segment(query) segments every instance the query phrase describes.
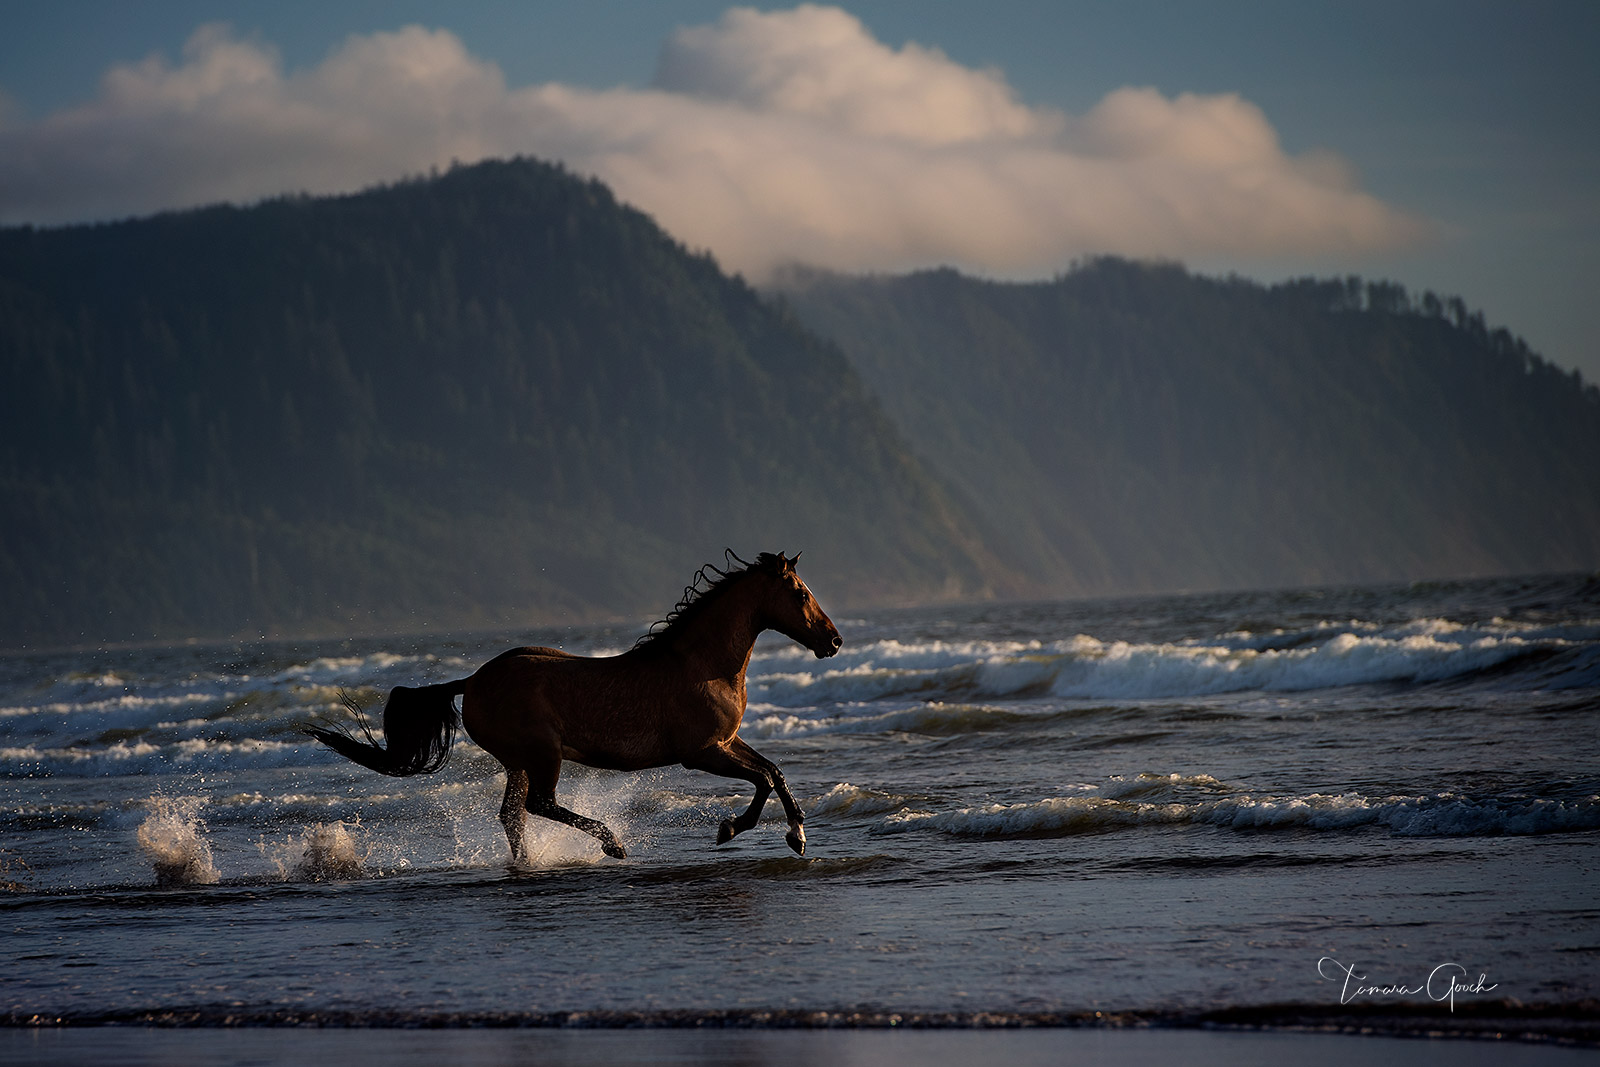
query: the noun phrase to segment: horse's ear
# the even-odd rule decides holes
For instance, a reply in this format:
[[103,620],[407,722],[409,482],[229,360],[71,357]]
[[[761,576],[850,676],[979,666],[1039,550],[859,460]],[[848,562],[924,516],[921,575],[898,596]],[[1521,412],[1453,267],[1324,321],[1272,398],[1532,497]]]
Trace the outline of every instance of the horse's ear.
[[802,553],[798,551],[795,556],[790,558],[788,561],[789,566],[791,570],[796,568],[799,559]]

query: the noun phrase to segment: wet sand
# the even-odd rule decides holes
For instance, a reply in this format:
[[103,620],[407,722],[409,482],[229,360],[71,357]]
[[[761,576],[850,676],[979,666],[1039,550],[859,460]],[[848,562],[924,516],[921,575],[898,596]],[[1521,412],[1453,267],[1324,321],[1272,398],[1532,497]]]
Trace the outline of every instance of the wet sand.
[[718,1067],[843,1067],[859,1064],[881,1067],[970,1067],[974,1064],[1001,1063],[1011,1067],[1180,1063],[1187,1067],[1244,1067],[1293,1063],[1298,1067],[1331,1067],[1402,1062],[1420,1067],[1544,1067],[1597,1062],[1596,1050],[1502,1041],[1268,1032],[1231,1032],[1159,1029],[1045,1029],[1014,1031],[805,1031],[613,1029],[585,1030],[471,1030],[231,1028],[200,1029],[114,1027],[0,1028],[0,1063],[56,1067],[68,1063],[93,1063],[100,1067],[169,1064],[259,1064],[331,1061],[356,1066],[406,1067],[448,1063],[466,1065],[538,1064],[542,1067],[691,1064]]

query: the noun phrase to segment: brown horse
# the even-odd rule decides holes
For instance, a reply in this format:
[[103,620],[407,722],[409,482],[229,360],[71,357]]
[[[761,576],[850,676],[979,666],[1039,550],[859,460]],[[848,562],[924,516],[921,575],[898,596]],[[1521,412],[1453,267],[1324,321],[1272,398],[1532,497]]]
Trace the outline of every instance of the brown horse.
[[729,570],[704,566],[671,613],[625,653],[611,657],[581,657],[548,647],[518,647],[495,657],[468,678],[429,686],[393,688],[382,713],[387,748],[379,745],[352,702],[366,741],[340,731],[308,726],[305,731],[357,763],[393,777],[435,772],[446,762],[457,724],[454,697],[463,695],[460,721],[472,739],[505,765],[507,782],[500,814],[515,862],[524,860],[524,811],[578,828],[597,838],[606,854],[620,859],[627,855],[608,827],[556,803],[555,790],[564,758],[597,768],[631,771],[675,764],[753,783],[755,798],[745,813],[721,822],[718,845],[755,826],[770,793],[776,791],[788,818],[787,844],[798,854],[804,853],[803,815],[778,768],[737,736],[746,706],[745,674],[757,635],[770,628],[804,645],[820,659],[836,654],[843,640],[796,571],[794,559],[764,552],[748,564],[729,551]]

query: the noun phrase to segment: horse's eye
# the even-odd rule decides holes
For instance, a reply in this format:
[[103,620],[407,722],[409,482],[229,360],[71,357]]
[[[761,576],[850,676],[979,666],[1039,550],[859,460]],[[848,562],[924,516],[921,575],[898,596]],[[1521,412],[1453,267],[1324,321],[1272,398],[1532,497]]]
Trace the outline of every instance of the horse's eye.
[[808,597],[807,591],[803,588],[795,589],[795,595],[797,602],[803,605],[807,601]]

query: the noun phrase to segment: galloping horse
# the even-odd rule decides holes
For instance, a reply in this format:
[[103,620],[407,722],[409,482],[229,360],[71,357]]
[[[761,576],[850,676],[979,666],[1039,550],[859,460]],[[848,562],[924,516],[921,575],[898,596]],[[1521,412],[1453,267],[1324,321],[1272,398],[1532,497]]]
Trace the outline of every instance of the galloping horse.
[[352,702],[366,741],[340,731],[307,725],[306,732],[362,766],[396,777],[435,772],[446,763],[457,725],[454,696],[463,695],[460,721],[472,739],[505,766],[507,783],[500,815],[515,863],[524,860],[524,811],[575,827],[597,838],[606,854],[621,859],[627,854],[608,826],[557,804],[555,790],[564,758],[597,768],[630,771],[675,764],[753,783],[756,796],[745,813],[720,823],[718,845],[755,826],[770,793],[776,791],[788,818],[787,844],[798,854],[804,854],[803,816],[778,767],[737,736],[746,706],[745,674],[757,635],[770,628],[805,646],[820,659],[836,654],[843,640],[795,570],[796,558],[763,552],[750,564],[728,551],[729,570],[703,566],[673,611],[628,651],[612,657],[581,657],[546,647],[516,647],[494,658],[465,679],[419,687],[394,687],[382,712],[387,748],[379,745]]

